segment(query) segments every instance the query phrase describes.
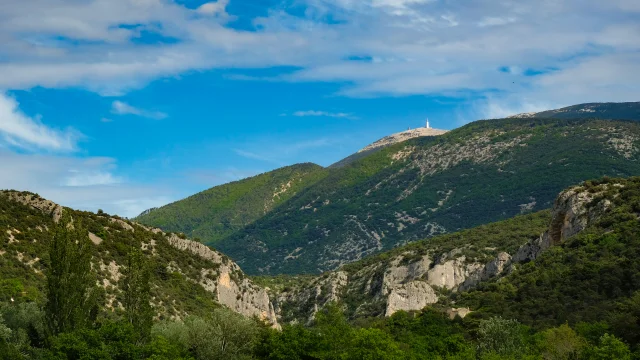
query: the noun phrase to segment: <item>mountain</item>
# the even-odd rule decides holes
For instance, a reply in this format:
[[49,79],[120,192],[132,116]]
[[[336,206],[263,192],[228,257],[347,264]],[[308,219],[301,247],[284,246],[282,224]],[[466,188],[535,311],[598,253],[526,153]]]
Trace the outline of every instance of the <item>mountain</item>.
[[517,114],[509,117],[512,118],[556,118],[560,119],[585,118],[616,119],[640,119],[640,102],[628,102],[624,103],[588,103],[575,105],[558,109],[539,112]]
[[37,300],[43,297],[45,280],[43,272],[48,262],[48,244],[64,214],[71,217],[73,226],[86,227],[86,235],[94,245],[92,264],[98,284],[104,291],[104,311],[109,312],[123,307],[123,268],[131,244],[139,244],[152,269],[151,284],[152,304],[158,319],[182,319],[188,315],[204,315],[222,304],[234,311],[247,316],[258,316],[277,325],[277,321],[266,291],[253,283],[234,262],[226,256],[203,245],[180,236],[102,213],[97,214],[64,208],[35,194],[26,192],[2,191],[0,195],[0,302],[14,299],[21,303],[21,297],[28,301]]
[[409,242],[509,218],[515,215],[549,208],[558,192],[571,185],[587,179],[605,176],[622,177],[640,175],[640,124],[634,121],[618,121],[591,119],[541,119],[514,118],[478,121],[438,136],[422,137],[392,145],[343,167],[330,169],[326,176],[297,194],[261,218],[216,243],[216,248],[232,257],[248,274],[317,273],[337,268],[342,265]]
[[419,311],[427,307],[447,312],[451,318],[458,316],[463,317],[465,326],[473,327],[478,320],[496,316],[516,320],[540,330],[568,323],[579,328],[591,322],[590,331],[614,333],[631,344],[637,344],[640,340],[640,224],[640,176],[626,179],[604,179],[585,182],[561,192],[550,211],[518,216],[511,219],[421,241],[367,258],[313,278],[293,278],[272,294],[277,311],[283,320],[307,322],[329,302],[340,302],[351,319],[375,316],[390,316],[399,311]]
[[203,239],[210,244],[214,244],[221,239],[250,224],[295,195],[302,189],[311,185],[326,176],[326,171],[318,165],[308,163],[289,166],[242,180],[211,188],[182,200],[161,207],[148,210],[140,214],[135,220],[150,226],[160,227],[167,231],[184,233],[191,237]]
[[447,132],[447,130],[435,129],[428,127],[411,129],[384,137],[369,145],[363,148],[357,152],[338,162],[331,165],[330,168],[337,168],[345,166],[351,163],[374,153],[386,147],[418,137],[435,136],[441,135]]

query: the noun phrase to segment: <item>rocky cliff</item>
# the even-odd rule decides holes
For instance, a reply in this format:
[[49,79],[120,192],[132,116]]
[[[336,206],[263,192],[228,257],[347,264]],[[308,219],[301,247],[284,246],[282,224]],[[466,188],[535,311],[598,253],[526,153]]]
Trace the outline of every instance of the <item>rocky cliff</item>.
[[[615,197],[617,192],[623,185],[612,183],[594,187],[576,186],[564,191],[558,196],[550,216],[522,217],[466,231],[459,235],[446,235],[380,255],[369,261],[349,265],[339,271],[326,273],[297,288],[275,295],[276,312],[285,320],[309,321],[320,307],[331,301],[342,301],[352,317],[390,315],[399,310],[419,310],[432,304],[448,304],[450,316],[469,314],[470,309],[458,308],[448,300],[450,294],[470,290],[480,283],[509,273],[520,263],[531,261],[551,246],[557,245],[586,228],[612,209],[611,197]],[[544,218],[546,231],[537,225],[527,226]],[[478,246],[482,236],[494,237],[484,239],[481,250]],[[443,252],[443,244],[448,244],[451,249]],[[515,241],[520,241],[520,246],[513,246]],[[538,229],[538,236],[531,236]]]

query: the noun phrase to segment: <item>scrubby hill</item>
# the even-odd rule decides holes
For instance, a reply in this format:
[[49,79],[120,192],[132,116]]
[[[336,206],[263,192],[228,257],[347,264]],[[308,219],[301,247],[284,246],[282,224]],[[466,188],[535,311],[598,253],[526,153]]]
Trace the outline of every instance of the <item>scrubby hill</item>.
[[344,167],[330,170],[328,175],[253,223],[216,243],[216,247],[233,258],[250,274],[305,273],[318,273],[412,241],[476,226],[551,207],[558,191],[587,179],[605,176],[631,176],[640,174],[640,124],[634,121],[620,121],[589,119],[514,119],[477,121],[437,137],[419,138],[393,145]]
[[580,322],[602,322],[613,329],[617,335],[632,343],[640,342],[640,236],[640,177],[626,179],[611,179],[589,182],[569,190],[561,195],[548,230],[540,239],[524,246],[516,260],[531,258],[535,260],[515,268],[513,272],[499,281],[490,282],[482,285],[472,292],[458,297],[458,303],[476,310],[475,318],[484,318],[496,314],[517,319],[536,328],[543,328],[568,322],[572,324]]
[[13,300],[18,302],[40,300],[44,293],[44,271],[48,264],[49,243],[63,215],[70,217],[74,227],[86,229],[85,235],[92,243],[92,266],[99,287],[104,290],[104,297],[101,301],[104,311],[108,313],[122,308],[123,301],[122,282],[126,258],[132,246],[140,246],[151,268],[151,287],[152,303],[157,319],[181,319],[188,315],[207,314],[213,309],[222,305],[247,316],[257,316],[277,324],[272,306],[265,290],[252,283],[234,262],[227,257],[201,244],[187,239],[182,235],[168,233],[104,214],[97,214],[64,208],[35,194],[25,192],[1,191],[0,196],[0,302]]
[[138,216],[135,220],[150,226],[159,227],[167,231],[184,233],[191,237],[198,238],[213,245],[219,240],[250,224],[293,196],[306,187],[311,185],[326,175],[326,171],[320,166],[313,164],[299,164],[279,169],[263,174],[212,188],[159,208],[147,210]]

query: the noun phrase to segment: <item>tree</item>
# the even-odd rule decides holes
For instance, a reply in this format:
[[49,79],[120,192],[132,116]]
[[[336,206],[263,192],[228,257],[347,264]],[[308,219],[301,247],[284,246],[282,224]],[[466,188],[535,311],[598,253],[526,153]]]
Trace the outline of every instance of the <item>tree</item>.
[[253,353],[258,341],[258,326],[253,320],[245,318],[226,309],[220,308],[213,311],[208,319],[194,316],[187,317],[183,322],[168,322],[155,325],[153,329],[154,335],[158,335],[168,339],[171,343],[179,344],[185,348],[190,349],[197,359],[210,360],[226,360],[249,359]]
[[351,351],[349,351],[349,359],[358,360],[386,360],[405,359],[405,357],[398,346],[391,337],[391,336],[379,329],[365,329],[359,329],[355,332],[353,342],[353,347]]
[[124,294],[124,304],[127,320],[134,328],[140,336],[140,341],[146,341],[150,334],[153,323],[153,310],[150,303],[150,282],[151,270],[139,246],[132,245],[127,256],[127,264],[124,269],[124,284],[123,288]]
[[627,345],[619,339],[614,336],[609,334],[605,334],[600,339],[599,345],[588,349],[586,358],[590,360],[631,360],[631,353]]
[[540,345],[543,357],[547,360],[565,360],[580,359],[582,351],[586,345],[585,339],[581,337],[565,323],[559,327],[546,330],[540,334]]
[[479,335],[479,349],[481,353],[494,353],[500,356],[520,356],[526,353],[526,348],[521,324],[516,320],[503,319],[502,317],[494,317],[480,322],[478,333]]
[[95,284],[95,278],[91,270],[92,244],[88,238],[88,233],[79,221],[72,223],[69,215],[65,215],[55,227],[54,235],[49,245],[49,259],[46,271],[46,292],[45,317],[49,332],[54,335],[85,327],[95,318],[97,290]]

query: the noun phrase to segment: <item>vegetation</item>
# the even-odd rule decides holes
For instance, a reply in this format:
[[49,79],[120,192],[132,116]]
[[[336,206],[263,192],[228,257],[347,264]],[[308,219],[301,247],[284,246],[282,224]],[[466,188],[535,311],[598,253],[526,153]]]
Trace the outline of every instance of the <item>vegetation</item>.
[[477,309],[470,318],[480,319],[499,314],[506,317],[514,318],[537,329],[557,326],[567,322],[572,326],[582,322],[601,323],[604,329],[632,344],[640,342],[640,236],[640,221],[640,177],[625,179],[607,179],[585,182],[583,189],[594,193],[605,192],[592,201],[591,207],[604,198],[610,201],[615,206],[594,224],[561,244],[548,250],[533,262],[523,265],[504,279],[483,284],[473,292],[460,294],[457,304]]
[[[166,235],[152,232],[136,224],[103,214],[99,215],[65,208],[64,213],[73,219],[73,229],[60,228],[68,219],[55,224],[49,214],[12,200],[6,194],[0,193],[0,302],[43,302],[49,292],[58,293],[63,303],[57,303],[55,307],[66,306],[73,308],[84,300],[89,307],[89,295],[99,303],[101,308],[98,318],[109,316],[113,312],[125,307],[133,309],[128,320],[131,324],[138,323],[145,328],[148,317],[147,299],[151,299],[153,317],[160,319],[181,318],[187,315],[203,315],[220,306],[215,301],[215,295],[205,290],[199,283],[204,280],[203,270],[207,271],[206,280],[215,280],[221,264],[178,249],[170,245]],[[82,283],[99,284],[87,290],[84,298],[79,296],[74,300],[68,297]],[[82,249],[70,245],[58,235],[82,239]],[[46,276],[50,271],[63,277],[56,280],[55,276],[51,278],[51,287],[47,286]],[[58,252],[50,252],[50,247],[59,242],[64,242],[67,247],[60,247]],[[87,233],[93,234],[96,244],[88,240]],[[65,311],[51,311],[62,315]],[[50,260],[51,255],[59,260]],[[91,262],[87,265],[87,256]],[[91,271],[85,270],[88,265]],[[73,284],[64,279],[72,280]]]
[[49,246],[49,259],[46,273],[46,288],[47,300],[45,306],[45,315],[50,333],[56,335],[77,328],[85,327],[87,322],[91,320],[97,310],[95,279],[91,270],[91,244],[86,235],[86,230],[79,221],[71,222],[70,216],[66,215],[55,227],[55,232]]
[[636,120],[640,119],[640,104],[637,102],[628,102],[624,103],[588,103],[575,105],[555,110],[550,110],[536,113],[536,117],[541,118],[559,118],[564,119],[579,118],[583,118],[587,113],[589,117],[604,119],[632,119]]
[[524,213],[534,212],[549,208],[556,196],[562,189],[585,180],[604,176],[621,177],[640,175],[639,148],[640,124],[633,121],[610,121],[591,119],[504,119],[475,122],[437,137],[418,138],[386,148],[343,167],[328,169],[329,174],[254,222],[216,242],[215,246],[238,262],[246,272],[253,275],[319,273],[365,257],[409,242],[505,219]]
[[[87,262],[87,248],[96,254],[110,237],[104,233],[101,243],[88,245],[86,231],[99,232],[88,214],[72,211],[73,227],[68,217],[49,225],[53,236],[45,244],[51,253],[42,268],[43,284],[76,282],[77,286],[67,289],[69,296],[49,290],[30,295],[16,281],[5,281],[3,286],[14,294],[0,302],[0,359],[375,359],[633,359],[640,353],[640,330],[637,319],[640,315],[639,253],[640,178],[606,179],[584,182],[581,189],[598,195],[587,206],[597,207],[600,201],[607,200],[614,206],[586,229],[497,281],[490,282],[469,293],[452,294],[457,306],[471,306],[473,312],[464,318],[451,318],[436,307],[415,312],[397,312],[388,318],[358,318],[350,322],[348,302],[330,304],[318,312],[310,326],[285,324],[280,332],[255,319],[244,318],[224,308],[213,306],[200,313],[174,319],[158,316],[151,322],[145,314],[156,277],[146,269],[157,269],[157,264],[147,262],[139,255],[146,251],[169,251],[158,246],[152,250],[142,237],[151,236],[138,227],[135,232],[118,231],[127,241],[108,247],[127,264],[123,270],[121,308],[106,312],[76,311],[72,321],[57,321],[68,325],[51,330],[51,303],[91,298],[93,283],[90,276],[80,276],[79,268],[92,273],[100,267]],[[392,252],[447,251],[448,246],[466,245],[515,247],[517,242],[529,239],[549,217],[549,212],[540,212],[489,225],[412,244]],[[21,243],[38,244],[21,237],[40,226],[43,215],[8,201],[3,211],[23,212],[24,219],[3,218],[7,221],[24,221],[18,233],[14,223],[8,223],[11,230],[2,244],[3,259]],[[365,261],[344,267],[346,272],[357,271],[371,264]],[[190,268],[177,256],[172,260],[186,272]],[[56,258],[72,262],[67,267],[54,264]],[[186,297],[199,297],[197,292],[184,288]],[[372,258],[373,263],[386,261],[383,254]],[[294,287],[296,281],[307,281],[305,276],[287,283]],[[166,268],[158,276],[172,277]],[[19,248],[24,261],[27,248]],[[17,271],[8,267],[1,270],[11,273]],[[36,273],[30,266],[22,263],[29,271]]]
[[150,338],[143,342],[131,324],[121,320],[105,320],[53,336],[47,336],[35,329],[45,325],[37,320],[43,318],[37,306],[3,304],[0,313],[0,359],[142,359],[167,360],[171,359],[198,360],[223,359],[323,359],[369,360],[422,359],[599,359],[632,359],[630,346],[616,336],[600,331],[597,324],[582,324],[574,329],[566,324],[538,332],[516,321],[495,317],[480,321],[476,327],[458,318],[451,320],[442,313],[432,310],[411,313],[399,312],[387,319],[373,319],[357,324],[348,323],[337,305],[331,305],[319,312],[312,326],[287,325],[280,331],[269,328],[255,320],[247,319],[223,309],[217,309],[208,317],[189,317],[181,321],[163,321],[155,324]]
[[192,238],[197,238],[214,245],[219,240],[250,224],[307,187],[321,179],[326,175],[326,171],[318,165],[308,163],[289,166],[273,171],[223,185],[214,187],[163,207],[146,211],[138,216],[135,220],[147,225],[161,228],[166,231],[183,233]]

